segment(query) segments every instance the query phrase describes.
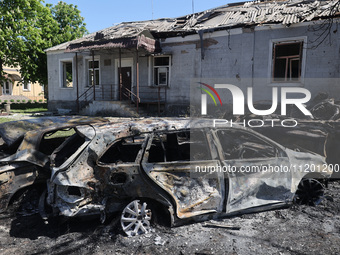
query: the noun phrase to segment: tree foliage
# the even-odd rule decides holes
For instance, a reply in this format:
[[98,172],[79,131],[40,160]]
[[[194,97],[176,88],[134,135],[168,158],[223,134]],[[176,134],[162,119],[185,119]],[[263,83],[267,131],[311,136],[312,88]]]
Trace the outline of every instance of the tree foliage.
[[59,1],[57,5],[53,6],[49,4],[46,5],[51,9],[51,11],[54,19],[57,21],[59,30],[58,34],[56,39],[61,43],[79,38],[88,32],[86,28],[86,24],[84,22],[84,18],[80,16],[80,12],[77,8],[77,6],[70,5],[64,2]]
[[22,79],[26,81],[34,82],[38,81],[42,84],[47,84],[47,67],[46,54],[44,50],[55,45],[80,37],[87,32],[83,22],[84,18],[80,16],[80,12],[77,8],[77,6],[69,5],[61,1],[55,6],[47,4],[45,7],[43,0],[0,0],[0,67],[1,77],[5,76],[1,66],[19,67]]

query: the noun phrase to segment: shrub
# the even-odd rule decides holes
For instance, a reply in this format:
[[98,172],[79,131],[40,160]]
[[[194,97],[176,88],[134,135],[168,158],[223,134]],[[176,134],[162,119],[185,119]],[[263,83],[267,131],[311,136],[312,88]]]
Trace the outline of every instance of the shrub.
[[8,101],[9,100],[4,100],[4,103],[7,103]]
[[18,103],[20,103],[22,101],[19,99],[15,101]]
[[28,103],[32,103],[32,100],[28,100]]
[[40,98],[39,103],[42,103],[44,101],[41,99]]
[[11,99],[10,102],[13,103],[14,103],[14,99]]
[[23,100],[20,102],[25,103],[26,103],[26,100]]

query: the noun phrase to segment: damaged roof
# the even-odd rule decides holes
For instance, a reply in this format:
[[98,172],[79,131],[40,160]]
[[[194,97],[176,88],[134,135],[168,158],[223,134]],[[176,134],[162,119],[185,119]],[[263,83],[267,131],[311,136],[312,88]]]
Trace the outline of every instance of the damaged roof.
[[282,1],[278,1],[264,1],[244,2],[228,4],[223,6],[177,18],[169,18],[135,22],[124,22],[106,29],[87,35],[82,38],[61,44],[48,49],[45,51],[65,50],[69,52],[75,51],[105,48],[144,48],[150,52],[157,51],[157,39],[165,36],[175,36],[196,33],[203,30],[216,29],[220,29],[268,24],[280,24],[287,25],[340,15],[340,2],[336,0],[329,1],[325,0],[315,1],[294,0]]

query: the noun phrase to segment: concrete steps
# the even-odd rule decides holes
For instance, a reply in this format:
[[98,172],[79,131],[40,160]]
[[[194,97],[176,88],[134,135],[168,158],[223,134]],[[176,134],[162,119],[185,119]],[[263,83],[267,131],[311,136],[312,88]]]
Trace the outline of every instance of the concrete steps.
[[140,107],[139,106],[139,111],[137,114],[137,109],[135,105],[131,104],[130,101],[94,101],[80,111],[80,114],[84,115],[93,116],[106,116],[129,117],[137,117],[148,116],[148,114],[146,110]]

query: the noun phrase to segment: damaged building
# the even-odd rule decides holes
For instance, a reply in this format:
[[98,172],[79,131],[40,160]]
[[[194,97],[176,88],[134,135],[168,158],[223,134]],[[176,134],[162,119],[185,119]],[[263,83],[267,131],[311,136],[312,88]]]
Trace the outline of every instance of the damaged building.
[[[114,112],[123,115],[130,115],[139,111],[145,106],[159,111],[166,110],[166,114],[178,114],[186,112],[192,100],[199,100],[202,90],[197,89],[203,83],[213,85],[221,82],[236,85],[246,94],[247,87],[253,87],[253,101],[258,104],[270,104],[272,97],[272,88],[286,86],[307,88],[314,98],[321,91],[335,96],[340,94],[339,81],[339,33],[337,29],[337,22],[339,15],[339,1],[310,1],[292,0],[290,1],[268,1],[246,2],[229,4],[202,12],[176,18],[169,18],[136,22],[125,22],[69,42],[47,49],[49,105],[50,110],[65,108],[87,114],[95,114],[101,112]],[[232,102],[229,93],[220,93],[224,105]],[[132,102],[136,108],[125,107]]]

